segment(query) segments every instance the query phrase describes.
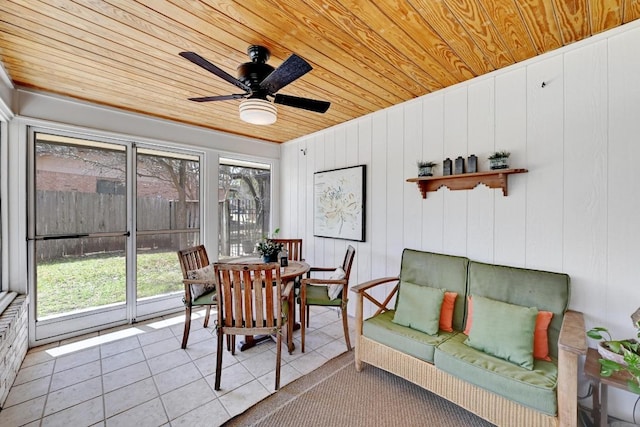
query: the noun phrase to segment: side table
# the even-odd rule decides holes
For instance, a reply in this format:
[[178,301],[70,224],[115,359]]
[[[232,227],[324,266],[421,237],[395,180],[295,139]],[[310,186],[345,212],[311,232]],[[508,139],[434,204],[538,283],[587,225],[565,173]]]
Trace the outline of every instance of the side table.
[[604,427],[608,426],[608,386],[630,391],[626,382],[631,378],[626,372],[616,372],[610,377],[602,377],[600,374],[600,366],[599,359],[601,358],[597,350],[593,348],[588,348],[584,369],[584,373],[590,380],[593,386],[592,403],[592,413],[595,427]]

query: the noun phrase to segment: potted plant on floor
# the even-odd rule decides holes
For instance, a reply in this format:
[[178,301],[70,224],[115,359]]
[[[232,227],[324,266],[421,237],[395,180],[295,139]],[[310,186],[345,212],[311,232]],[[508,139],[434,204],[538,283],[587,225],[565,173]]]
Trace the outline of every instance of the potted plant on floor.
[[433,176],[433,172],[435,168],[437,165],[437,163],[430,161],[419,161],[417,162],[418,170],[418,176]]
[[[616,372],[626,372],[632,377],[628,382],[629,389],[635,393],[640,394],[640,343],[635,338],[620,340],[613,340],[607,328],[599,326],[587,331],[587,336],[593,339],[600,339],[598,351],[602,358],[598,359],[602,369],[600,373],[603,377],[609,377]],[[640,308],[632,317],[633,323],[636,330],[637,338],[640,338]]]
[[490,169],[493,170],[502,169],[506,169],[509,167],[508,163],[508,159],[510,155],[510,152],[503,150],[492,153],[488,158],[490,163]]
[[257,252],[261,255],[265,263],[274,262],[278,262],[278,254],[283,248],[283,243],[277,243],[272,240],[276,238],[279,231],[278,227],[272,234],[271,238],[264,236],[261,241],[257,243],[256,248]]

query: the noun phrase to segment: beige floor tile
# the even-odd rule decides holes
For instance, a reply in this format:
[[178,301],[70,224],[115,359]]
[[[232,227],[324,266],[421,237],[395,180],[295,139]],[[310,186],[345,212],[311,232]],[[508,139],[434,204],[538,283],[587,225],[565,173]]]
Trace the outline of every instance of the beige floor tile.
[[92,362],[100,359],[100,351],[99,347],[94,347],[88,349],[74,352],[57,358],[55,364],[54,372],[59,372]]
[[49,393],[44,413],[45,416],[65,409],[98,396],[102,395],[102,382],[101,378],[94,378],[89,380]]
[[141,348],[137,348],[121,353],[119,353],[102,359],[102,367],[103,373],[111,372],[140,362],[145,360],[144,354]]
[[103,404],[102,396],[97,397],[46,417],[42,419],[42,427],[58,427],[81,426],[87,426],[92,425],[104,419]]
[[14,386],[30,382],[36,379],[51,375],[53,372],[55,360],[50,361],[23,368],[19,370],[14,382]]
[[153,377],[159,392],[161,395],[203,378],[203,376],[194,364],[190,362],[184,365],[176,367],[160,373],[154,376]]
[[152,376],[147,363],[143,361],[112,372],[107,373],[103,375],[103,388],[105,393],[107,393],[117,389],[137,382]]
[[[302,373],[296,370],[293,366],[289,365],[281,365],[280,386],[281,388],[293,381],[294,381],[302,376]],[[271,392],[275,392],[275,369],[258,378],[260,382],[267,390]]]
[[150,368],[153,375],[157,375],[159,373],[191,362],[191,359],[184,350],[178,349],[173,351],[147,360]]
[[47,377],[40,378],[33,381],[12,387],[4,404],[4,409],[22,403],[47,394],[49,390],[49,386],[51,382],[51,377],[47,376]]
[[36,349],[30,349],[22,363],[21,367],[24,368],[32,366],[38,364],[50,361],[54,361],[55,357],[45,351],[32,351]]
[[262,400],[271,394],[257,379],[229,392],[219,397],[220,401],[230,415],[232,417],[241,413],[258,402]]
[[107,427],[155,427],[167,422],[168,420],[167,416],[161,401],[158,397],[132,408],[129,410],[107,419],[106,424]]
[[170,337],[170,338],[143,346],[142,349],[147,359],[150,359],[157,356],[165,354],[180,348],[180,341],[174,336]]
[[139,342],[136,336],[133,336],[100,345],[102,359],[118,354],[141,347]]
[[136,406],[149,401],[159,396],[158,391],[152,378],[148,378],[115,390],[104,395],[105,415],[108,418],[120,413],[128,410]]
[[211,427],[220,426],[231,418],[218,399],[216,399],[201,406],[171,421],[171,427]]
[[161,396],[161,398],[170,420],[174,419],[190,412],[217,398],[211,388],[204,379],[196,381]]
[[217,343],[215,337],[212,336],[207,339],[199,342],[193,342],[189,341],[187,348],[185,350],[192,360],[194,360],[210,355],[215,355],[217,348]]
[[161,329],[155,330],[151,329],[150,331],[142,334],[137,335],[138,340],[143,347],[150,344],[166,340],[170,338],[174,338],[175,336],[170,330],[166,329]]
[[50,391],[55,391],[69,386],[78,383],[85,381],[92,378],[99,377],[101,374],[101,364],[100,360],[95,360],[95,361],[56,373],[52,376],[51,387]]
[[42,396],[10,407],[4,408],[0,413],[0,426],[21,426],[40,419],[42,415],[43,410],[46,400],[46,396]]
[[308,352],[305,356],[292,361],[288,364],[300,372],[305,375],[311,372],[324,364],[328,359],[313,350],[312,352]]
[[220,383],[221,390],[215,392],[215,372],[205,378],[211,387],[218,396],[225,394],[239,387],[256,379],[256,377],[248,371],[246,367],[240,363],[238,363],[227,367],[223,368],[221,374]]

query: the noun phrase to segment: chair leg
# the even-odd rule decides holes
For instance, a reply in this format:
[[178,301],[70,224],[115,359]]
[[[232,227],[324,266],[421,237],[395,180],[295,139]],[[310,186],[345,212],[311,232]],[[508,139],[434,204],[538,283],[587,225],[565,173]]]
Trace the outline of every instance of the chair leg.
[[186,348],[189,335],[191,319],[191,307],[187,305],[186,309],[185,318],[185,323],[183,337],[181,348],[184,349]]
[[304,353],[305,351],[305,342],[306,320],[304,315],[303,314],[305,311],[306,304],[304,300],[305,299],[301,299],[300,304],[300,311],[301,315],[300,318],[301,326],[300,330],[301,334],[301,352]]
[[217,351],[216,360],[215,383],[215,390],[218,391],[220,390],[221,374],[222,365],[223,349],[223,334],[219,328],[217,331]]
[[277,337],[277,341],[276,360],[275,383],[275,391],[279,390],[280,384],[281,362],[281,355],[282,339],[283,327],[276,333]]
[[207,328],[208,326],[210,314],[211,309],[211,305],[207,305],[206,308],[206,312],[204,322],[204,328]]
[[342,319],[343,327],[347,349],[350,352],[352,348],[350,342],[349,330],[347,314],[347,310],[345,305],[343,305],[341,311],[342,309]]

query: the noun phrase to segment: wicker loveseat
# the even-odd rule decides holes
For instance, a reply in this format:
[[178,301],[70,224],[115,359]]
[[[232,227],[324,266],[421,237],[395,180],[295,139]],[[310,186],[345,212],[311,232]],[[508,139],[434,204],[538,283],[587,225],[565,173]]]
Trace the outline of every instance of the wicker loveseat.
[[[502,426],[577,426],[577,376],[579,356],[587,353],[583,314],[567,309],[569,298],[569,276],[563,274],[474,262],[467,258],[405,249],[402,258],[400,276],[368,281],[351,288],[357,296],[355,361],[358,372],[367,363],[404,378],[447,399],[493,423]],[[492,347],[483,352],[477,348],[481,333],[502,314],[508,320],[496,326],[496,330],[513,328],[519,320],[510,318],[512,308],[518,315],[535,321],[538,311],[553,312],[546,335],[548,339],[548,360],[532,359],[525,351],[524,362],[510,360],[511,356],[493,352]],[[436,324],[436,334],[429,334],[394,321],[400,299],[420,301],[426,308],[431,297],[422,299],[408,289],[432,292],[457,292],[453,309],[452,332],[446,332]],[[366,301],[373,303],[375,312],[368,319],[363,318]],[[468,336],[463,333],[467,320],[473,318],[473,324]],[[475,307],[471,316],[468,296],[472,296]],[[497,304],[499,310],[489,311],[491,304]]]

